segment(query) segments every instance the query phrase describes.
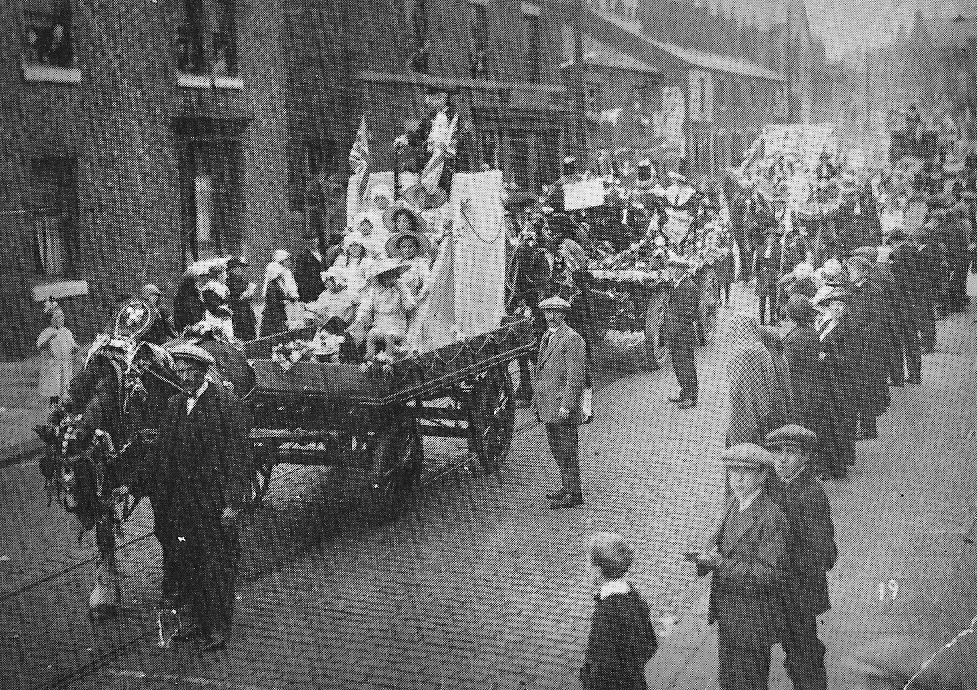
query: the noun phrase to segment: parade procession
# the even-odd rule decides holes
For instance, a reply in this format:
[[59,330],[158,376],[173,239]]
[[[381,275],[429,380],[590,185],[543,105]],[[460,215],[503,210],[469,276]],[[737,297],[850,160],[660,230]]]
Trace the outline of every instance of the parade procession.
[[961,690],[977,686],[977,331],[971,297],[977,289],[977,6],[824,8],[801,0],[719,3],[586,0],[580,3],[421,0],[368,7],[304,0],[287,9],[258,2],[141,3],[116,16],[88,1],[17,3],[0,13],[13,29],[10,115],[0,118],[0,222],[10,274],[0,283],[0,487],[0,688],[13,688],[398,688]]

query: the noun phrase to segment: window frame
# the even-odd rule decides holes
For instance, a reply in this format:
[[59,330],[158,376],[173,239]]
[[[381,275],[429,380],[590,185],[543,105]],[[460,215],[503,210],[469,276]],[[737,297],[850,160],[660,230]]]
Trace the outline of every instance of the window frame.
[[[543,44],[544,30],[542,24],[540,6],[533,3],[523,2],[521,5],[523,49],[523,67],[525,79],[530,82],[538,82],[542,80],[543,74]],[[535,38],[536,46],[532,45]]]
[[[185,87],[206,88],[212,86],[231,88],[242,88],[240,73],[240,46],[238,26],[238,14],[239,8],[237,0],[180,0],[175,3],[174,24],[173,57],[176,68],[178,85]],[[218,69],[221,64],[218,45],[226,39],[227,47],[223,61],[224,69]]]
[[[37,156],[30,163],[30,181],[34,194],[28,215],[33,230],[38,272],[45,277],[68,279],[78,278],[80,274],[80,238],[78,196],[78,158],[70,155]],[[52,255],[52,235],[55,231],[58,235],[56,244],[60,245],[60,255],[56,261]],[[54,175],[44,176],[44,171],[56,171]],[[56,199],[64,205],[54,203]]]

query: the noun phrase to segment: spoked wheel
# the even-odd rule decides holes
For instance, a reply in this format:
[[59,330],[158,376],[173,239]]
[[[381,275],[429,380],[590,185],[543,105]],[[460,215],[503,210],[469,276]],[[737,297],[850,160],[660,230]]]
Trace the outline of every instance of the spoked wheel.
[[423,445],[417,424],[413,420],[399,424],[394,424],[378,432],[374,441],[372,454],[373,468],[370,477],[369,491],[373,494],[382,515],[386,517],[392,517],[400,511],[409,492],[419,485],[423,461]]
[[499,463],[508,452],[512,441],[515,418],[515,405],[513,384],[507,366],[503,365],[491,370],[472,390],[469,414],[470,449],[478,456],[486,473],[491,473],[498,469]]

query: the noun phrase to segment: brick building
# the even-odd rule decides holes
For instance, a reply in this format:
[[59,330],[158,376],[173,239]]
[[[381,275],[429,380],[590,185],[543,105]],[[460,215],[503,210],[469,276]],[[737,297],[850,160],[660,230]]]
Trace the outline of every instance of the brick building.
[[[307,0],[290,34],[289,67],[293,110],[290,119],[291,180],[302,185],[324,171],[342,178],[350,173],[346,158],[362,114],[366,118],[373,170],[391,170],[394,163],[393,141],[423,115],[425,87],[440,86],[458,91],[454,101],[462,129],[461,164],[475,170],[484,165],[504,171],[507,181],[533,191],[558,176],[560,156],[581,150],[579,104],[582,91],[562,65],[579,50],[578,7],[572,0],[412,0],[403,3],[386,0],[358,5],[320,0]],[[303,211],[297,194],[293,211]]]
[[287,132],[284,103],[282,50],[269,37],[282,35],[283,14],[278,0],[136,0],[122,9],[93,0],[17,0],[0,5],[0,22],[13,29],[0,35],[0,87],[4,115],[0,120],[0,229],[4,269],[0,276],[0,353],[9,357],[30,353],[39,327],[43,294],[77,294],[61,300],[77,338],[86,340],[100,327],[121,297],[136,291],[143,281],[157,282],[166,292],[188,261],[216,254],[245,251],[257,262],[290,234],[283,142]]

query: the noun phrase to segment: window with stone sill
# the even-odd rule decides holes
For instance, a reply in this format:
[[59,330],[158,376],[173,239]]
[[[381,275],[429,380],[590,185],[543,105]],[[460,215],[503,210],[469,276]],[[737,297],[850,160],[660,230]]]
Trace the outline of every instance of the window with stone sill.
[[[234,86],[238,71],[237,37],[235,0],[181,0],[177,5],[174,19],[175,33],[174,37],[176,66],[181,75],[212,76],[215,84]],[[193,79],[181,79],[184,85],[197,85]]]
[[24,76],[29,81],[45,81],[63,83],[76,83],[80,81],[80,73],[77,68],[77,59],[73,42],[71,4],[62,0],[37,0],[31,9],[25,12],[21,58]]

